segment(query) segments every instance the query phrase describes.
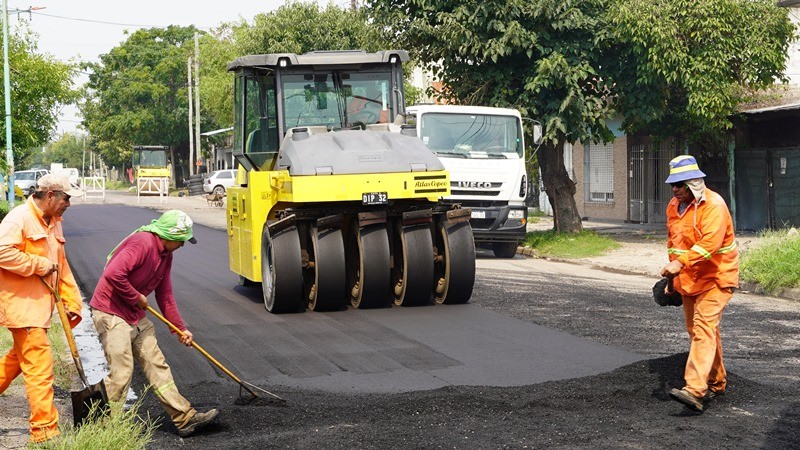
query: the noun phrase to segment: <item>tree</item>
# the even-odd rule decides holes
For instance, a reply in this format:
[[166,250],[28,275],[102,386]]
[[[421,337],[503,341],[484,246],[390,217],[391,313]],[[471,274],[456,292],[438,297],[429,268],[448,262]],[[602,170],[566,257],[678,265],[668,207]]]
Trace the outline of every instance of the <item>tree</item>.
[[[11,92],[12,146],[16,171],[29,166],[34,151],[38,149],[47,141],[56,128],[59,106],[75,101],[77,94],[72,88],[72,75],[74,67],[69,64],[60,62],[48,55],[39,53],[36,41],[36,35],[25,26],[21,21],[19,27],[9,35],[9,59]],[[6,147],[5,120],[0,120],[0,146]],[[6,168],[6,161],[4,157],[0,161],[0,167]],[[0,84],[0,96],[5,96],[4,87]]]
[[545,188],[553,208],[556,230],[574,232],[582,229],[574,199],[575,187],[564,168],[561,149],[565,142],[609,142],[614,138],[606,123],[616,112],[623,114],[625,131],[655,130],[664,135],[682,133],[697,142],[718,142],[730,126],[729,118],[739,100],[742,87],[759,88],[780,75],[792,26],[772,0],[559,0],[417,1],[393,0],[367,0],[370,18],[395,42],[430,64],[437,76],[447,84],[442,97],[452,102],[515,107],[524,114],[541,120],[545,127],[545,141],[538,154]]
[[242,55],[285,52],[299,54],[317,50],[363,49],[370,52],[386,48],[377,29],[370,25],[363,11],[339,8],[332,3],[322,9],[316,2],[289,2],[274,11],[256,15],[251,22],[243,21],[225,23],[208,35],[201,38],[201,105],[215,123],[226,126],[232,123],[233,101],[233,78],[226,70],[227,63]]
[[81,105],[84,122],[104,160],[108,164],[122,166],[130,163],[132,145],[169,145],[175,150],[177,162],[188,161],[188,99],[186,70],[188,57],[194,52],[194,34],[199,31],[192,26],[188,27],[170,26],[166,28],[143,29],[135,31],[126,41],[100,57],[100,62],[87,64],[86,68],[91,71],[85,93],[85,100]]
[[66,167],[82,169],[84,158],[84,154],[86,147],[86,137],[84,136],[71,133],[66,133],[57,140],[45,146],[44,151],[40,153],[38,162],[45,167],[49,167],[51,163],[61,163]]
[[686,0],[653,1],[649,0],[618,0],[611,3],[608,13],[610,31],[620,44],[606,68],[615,82],[616,105],[625,113],[624,127],[629,130],[647,130],[656,135],[683,135],[694,152],[716,153],[727,144],[727,132],[732,126],[730,119],[749,92],[764,88],[783,78],[788,47],[795,31],[785,8],[777,7],[774,0],[705,0],[701,2]]
[[609,86],[598,75],[604,52],[610,45],[602,19],[605,0],[541,0],[435,1],[369,0],[370,18],[383,27],[396,43],[430,65],[436,75],[447,84],[442,96],[450,102],[512,107],[519,109],[523,115],[539,119],[545,126],[545,140],[538,153],[545,188],[554,211],[556,230],[577,233],[582,228],[574,198],[575,187],[563,164],[563,143],[580,141],[611,141],[612,135],[605,122],[614,110],[607,98]]

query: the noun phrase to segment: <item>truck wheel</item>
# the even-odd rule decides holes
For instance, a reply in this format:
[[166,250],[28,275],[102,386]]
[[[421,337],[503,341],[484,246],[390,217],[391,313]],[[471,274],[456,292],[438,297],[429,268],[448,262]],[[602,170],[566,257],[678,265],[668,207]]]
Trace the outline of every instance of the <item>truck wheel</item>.
[[436,226],[434,238],[435,248],[435,276],[434,299],[437,304],[461,304],[469,302],[473,289],[475,278],[475,245],[469,221],[449,226],[440,218],[436,222]]
[[492,249],[495,256],[499,258],[513,258],[517,252],[518,244],[517,242],[496,242],[492,244]]
[[266,223],[263,228],[261,261],[262,271],[262,290],[265,307],[271,313],[299,312],[303,310],[305,305],[301,303],[303,296],[303,285],[301,261],[301,251],[297,227],[291,226],[271,236]]

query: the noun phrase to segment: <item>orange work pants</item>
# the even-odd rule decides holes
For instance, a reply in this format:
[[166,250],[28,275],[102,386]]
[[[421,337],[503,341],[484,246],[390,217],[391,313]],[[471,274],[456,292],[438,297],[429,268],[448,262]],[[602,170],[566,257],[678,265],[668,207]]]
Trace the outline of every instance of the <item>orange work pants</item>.
[[724,391],[726,387],[726,371],[724,367],[720,329],[720,323],[723,312],[732,295],[732,290],[728,288],[721,289],[716,286],[710,290],[695,296],[682,296],[686,326],[690,339],[690,348],[684,376],[685,380],[685,389],[697,397],[704,397],[709,389],[718,392]]
[[31,411],[29,420],[30,424],[30,440],[35,443],[43,442],[59,434],[58,425],[59,414],[53,402],[54,396],[53,383],[54,379],[53,368],[53,360],[50,343],[45,328],[29,328],[9,328],[13,338],[13,346],[6,355],[0,358],[0,393],[4,392],[15,378],[22,373],[24,384]]

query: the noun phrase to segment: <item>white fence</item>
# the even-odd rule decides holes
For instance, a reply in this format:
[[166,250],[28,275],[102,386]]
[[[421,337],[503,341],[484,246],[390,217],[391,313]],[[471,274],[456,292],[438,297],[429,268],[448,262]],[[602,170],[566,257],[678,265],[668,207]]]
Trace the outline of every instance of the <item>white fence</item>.
[[137,203],[140,202],[140,197],[143,195],[159,195],[159,203],[166,203],[168,195],[169,183],[169,177],[154,177],[152,178],[137,178]]
[[105,177],[83,177],[81,180],[81,188],[84,192],[83,200],[94,199],[98,199],[105,202]]

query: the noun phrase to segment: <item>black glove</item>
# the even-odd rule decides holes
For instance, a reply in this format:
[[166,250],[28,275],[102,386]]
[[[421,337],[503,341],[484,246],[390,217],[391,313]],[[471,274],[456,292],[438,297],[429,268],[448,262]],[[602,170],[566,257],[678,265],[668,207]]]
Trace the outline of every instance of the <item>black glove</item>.
[[[680,294],[672,289],[672,280],[668,278],[663,278],[654,284],[653,289],[653,297],[655,302],[660,306],[682,306],[682,299]],[[665,291],[668,285],[672,293],[668,295]]]

